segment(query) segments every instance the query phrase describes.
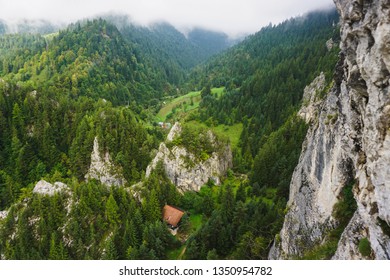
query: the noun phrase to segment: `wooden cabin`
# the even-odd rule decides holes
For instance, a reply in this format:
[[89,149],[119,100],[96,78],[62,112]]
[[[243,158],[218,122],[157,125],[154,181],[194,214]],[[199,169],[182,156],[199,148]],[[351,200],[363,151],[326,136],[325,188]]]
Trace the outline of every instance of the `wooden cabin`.
[[168,224],[170,228],[174,229],[177,228],[180,221],[185,212],[182,210],[175,207],[169,205],[165,205],[163,209],[163,220]]

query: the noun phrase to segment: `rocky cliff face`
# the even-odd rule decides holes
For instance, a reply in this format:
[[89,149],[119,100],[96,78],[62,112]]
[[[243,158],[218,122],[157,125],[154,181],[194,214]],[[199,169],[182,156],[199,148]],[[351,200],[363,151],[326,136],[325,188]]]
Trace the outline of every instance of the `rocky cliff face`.
[[326,82],[324,73],[321,73],[318,77],[314,79],[312,83],[305,88],[302,100],[302,105],[300,110],[297,114],[308,124],[314,121],[318,120],[318,112],[319,106],[322,102],[321,96],[326,86]]
[[[232,153],[229,146],[224,147],[223,151],[215,151],[206,161],[197,162],[196,156],[187,151],[186,147],[178,146],[173,146],[172,148],[168,148],[166,143],[161,143],[157,154],[150,165],[147,168],[146,173],[146,177],[149,177],[152,171],[161,160],[168,177],[181,191],[189,191],[187,190],[199,191],[201,186],[207,183],[210,178],[218,185],[220,184],[220,177],[226,174],[227,170],[232,167]],[[167,137],[167,143],[172,141],[177,136],[181,134],[181,127],[179,123],[175,123]],[[214,136],[209,130],[208,136],[213,142],[217,141]],[[188,160],[194,163],[191,167],[187,165]]]
[[115,166],[114,165],[111,160],[110,154],[107,152],[105,152],[103,159],[100,154],[98,138],[95,136],[93,150],[91,156],[91,164],[88,172],[85,176],[86,179],[95,179],[99,181],[103,184],[107,186],[120,186],[125,185],[126,181],[121,174],[122,174],[120,168]]
[[69,189],[67,185],[61,182],[56,182],[53,184],[49,183],[44,180],[40,180],[35,186],[33,190],[33,193],[37,193],[37,194],[53,196],[56,193],[64,191],[69,191]]
[[[335,85],[323,101],[315,105],[319,111],[318,117],[314,120],[305,140],[299,163],[294,172],[291,183],[287,214],[278,240],[271,250],[270,255],[271,259],[299,257],[318,244],[323,244],[329,231],[337,226],[338,222],[334,217],[334,205],[342,199],[342,190],[348,184],[354,181],[353,194],[358,208],[342,233],[333,259],[362,259],[367,258],[390,259],[390,116],[390,1],[386,0],[368,1],[334,0],[341,17],[341,52],[335,75]],[[363,238],[370,241],[371,254],[362,255],[358,245]]]

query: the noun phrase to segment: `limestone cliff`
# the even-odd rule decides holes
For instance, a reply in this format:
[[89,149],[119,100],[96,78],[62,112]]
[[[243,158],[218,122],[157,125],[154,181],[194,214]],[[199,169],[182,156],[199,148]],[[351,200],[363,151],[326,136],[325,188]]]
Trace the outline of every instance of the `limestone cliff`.
[[304,89],[303,99],[302,97],[303,104],[298,114],[306,123],[310,123],[318,118],[318,108],[322,101],[321,98],[321,94],[324,90],[326,85],[325,76],[322,72],[317,78],[315,78],[313,82]]
[[[146,177],[149,177],[153,169],[156,167],[157,163],[161,161],[168,177],[181,191],[186,191],[190,190],[199,191],[201,186],[207,183],[210,178],[218,185],[220,184],[220,177],[226,174],[227,170],[232,167],[232,153],[229,146],[225,146],[222,150],[214,151],[210,157],[206,160],[198,162],[195,155],[190,152],[183,146],[174,146],[169,148],[167,144],[173,141],[175,137],[179,136],[182,129],[180,123],[175,123],[167,137],[166,143],[161,143],[157,154],[150,165],[147,168],[146,173]],[[216,146],[217,140],[210,130],[207,134],[212,143]],[[193,163],[189,167],[188,162],[189,161]]]
[[[305,140],[299,162],[292,177],[288,210],[280,235],[270,253],[270,258],[290,258],[302,256],[315,246],[326,242],[329,231],[337,226],[338,222],[334,217],[334,207],[342,198],[342,190],[349,182],[354,182],[353,195],[357,205],[357,210],[343,231],[333,259],[390,259],[390,238],[389,234],[390,216],[390,97],[389,93],[390,71],[390,1],[386,0],[368,1],[334,0],[341,17],[341,46],[340,60],[335,71],[335,84],[323,101],[315,105],[319,112],[318,117],[313,121]],[[371,251],[369,255],[363,256],[359,249],[359,242],[363,239],[369,240]]]
[[67,185],[61,182],[56,182],[53,184],[49,183],[44,180],[40,180],[35,186],[33,190],[33,193],[37,193],[37,194],[53,196],[56,193],[64,191],[69,191],[69,189]]
[[91,162],[90,167],[88,172],[85,176],[86,179],[94,179],[98,180],[103,184],[109,186],[120,186],[125,185],[126,181],[121,174],[122,174],[120,168],[115,166],[112,162],[110,154],[106,151],[103,158],[101,156],[99,146],[98,138],[95,136],[93,150],[91,156]]

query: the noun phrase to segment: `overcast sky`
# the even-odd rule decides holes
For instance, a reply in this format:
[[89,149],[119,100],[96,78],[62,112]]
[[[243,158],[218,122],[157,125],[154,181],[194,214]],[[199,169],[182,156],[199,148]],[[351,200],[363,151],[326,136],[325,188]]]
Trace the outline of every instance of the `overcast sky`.
[[159,21],[166,21],[181,29],[196,26],[225,32],[232,36],[242,33],[254,33],[264,26],[271,22],[275,24],[293,16],[301,15],[313,9],[325,8],[333,6],[333,0],[0,0],[0,18],[7,20],[16,20],[21,18],[36,19],[45,19],[65,22],[66,23],[108,12],[116,12],[129,14],[137,22],[143,24]]

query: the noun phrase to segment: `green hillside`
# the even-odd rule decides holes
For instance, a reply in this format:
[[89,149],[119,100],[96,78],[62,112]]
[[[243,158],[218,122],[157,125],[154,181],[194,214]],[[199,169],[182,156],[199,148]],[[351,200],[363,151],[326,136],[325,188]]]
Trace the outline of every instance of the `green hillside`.
[[[162,102],[162,107],[159,111],[157,115],[157,120],[165,122],[168,118],[180,120],[182,118],[190,111],[198,108],[201,100],[201,91],[194,91],[170,100],[169,99]],[[211,89],[211,93],[218,98],[222,97],[222,95],[226,92],[224,86],[219,88],[215,88]]]

